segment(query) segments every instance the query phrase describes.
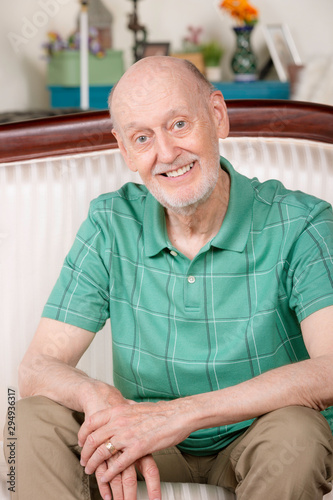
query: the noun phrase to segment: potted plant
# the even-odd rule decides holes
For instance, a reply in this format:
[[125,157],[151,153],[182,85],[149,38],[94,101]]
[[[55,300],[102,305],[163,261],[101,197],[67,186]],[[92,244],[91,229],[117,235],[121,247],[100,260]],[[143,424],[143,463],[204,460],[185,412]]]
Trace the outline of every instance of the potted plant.
[[201,53],[202,53],[206,70],[206,75],[209,81],[219,81],[221,78],[221,68],[220,64],[224,51],[223,47],[217,41],[213,40],[201,46]]

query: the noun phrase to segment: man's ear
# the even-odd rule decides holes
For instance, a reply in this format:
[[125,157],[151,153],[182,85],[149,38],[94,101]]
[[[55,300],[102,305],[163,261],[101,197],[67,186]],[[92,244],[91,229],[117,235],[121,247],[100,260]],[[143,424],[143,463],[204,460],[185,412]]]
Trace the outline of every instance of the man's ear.
[[210,103],[212,107],[212,110],[215,121],[217,127],[218,137],[222,139],[226,138],[229,133],[229,119],[226,106],[225,101],[221,92],[219,91],[214,91],[210,96]]
[[116,138],[119,149],[129,169],[136,173],[137,169],[132,163],[129,156],[126,148],[120,134],[114,129],[111,130],[111,131],[115,138]]

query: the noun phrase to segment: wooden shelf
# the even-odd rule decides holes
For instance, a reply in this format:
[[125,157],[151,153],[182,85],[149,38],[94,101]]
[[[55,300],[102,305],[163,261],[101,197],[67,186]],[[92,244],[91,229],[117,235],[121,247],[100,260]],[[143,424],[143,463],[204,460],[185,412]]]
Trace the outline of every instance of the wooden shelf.
[[259,81],[247,82],[242,83],[240,82],[213,82],[214,86],[223,93],[225,99],[289,99],[290,94],[289,83],[277,81],[263,80],[257,80]]

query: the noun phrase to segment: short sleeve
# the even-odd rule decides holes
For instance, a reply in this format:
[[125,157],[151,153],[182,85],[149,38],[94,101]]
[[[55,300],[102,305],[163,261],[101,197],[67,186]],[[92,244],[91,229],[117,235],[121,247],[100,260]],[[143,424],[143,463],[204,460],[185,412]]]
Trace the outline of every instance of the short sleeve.
[[104,325],[109,316],[109,274],[105,264],[105,237],[101,228],[94,217],[91,204],[88,217],[79,229],[72,247],[65,260],[59,277],[44,308],[42,316],[54,319],[80,327],[93,332],[99,331]]
[[308,316],[320,309],[333,305],[333,216],[331,206],[325,202],[319,201],[312,210],[307,218],[306,223],[291,252],[289,266],[290,273],[292,276],[292,292],[290,298],[290,307],[294,309],[300,322]]

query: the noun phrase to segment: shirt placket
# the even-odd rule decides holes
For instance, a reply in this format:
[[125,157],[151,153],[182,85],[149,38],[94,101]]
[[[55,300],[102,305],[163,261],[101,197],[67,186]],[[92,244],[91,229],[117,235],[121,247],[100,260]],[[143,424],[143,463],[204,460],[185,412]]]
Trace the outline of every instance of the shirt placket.
[[198,312],[201,310],[203,303],[203,284],[202,269],[200,272],[199,266],[200,256],[197,256],[193,261],[189,262],[187,258],[180,254],[175,249],[171,249],[170,253],[177,261],[178,266],[180,266],[183,277],[183,287],[184,309],[188,312]]

